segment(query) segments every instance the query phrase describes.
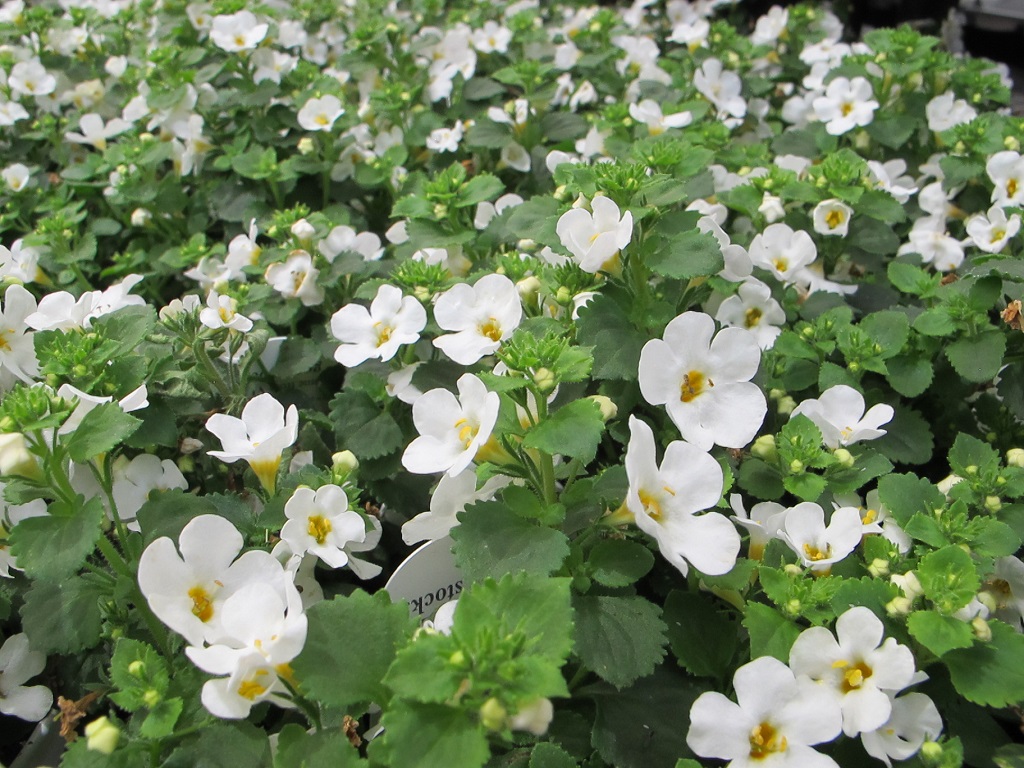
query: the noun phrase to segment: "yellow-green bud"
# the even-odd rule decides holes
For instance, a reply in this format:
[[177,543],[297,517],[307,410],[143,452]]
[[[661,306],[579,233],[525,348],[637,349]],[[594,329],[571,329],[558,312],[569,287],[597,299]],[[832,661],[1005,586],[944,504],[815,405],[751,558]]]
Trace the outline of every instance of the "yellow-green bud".
[[794,398],[788,395],[786,395],[778,400],[777,405],[777,410],[779,414],[784,415],[791,414],[796,407],[796,402]]
[[790,462],[789,468],[790,472],[794,474],[798,474],[804,472],[805,466],[803,462],[797,459],[795,459]]
[[0,434],[0,475],[15,475],[37,480],[41,480],[43,476],[42,471],[35,457],[29,452],[26,440],[23,434],[16,432],[12,433]]
[[998,608],[998,602],[995,596],[989,590],[983,590],[977,594],[978,601],[988,609],[990,613],[995,612]]
[[145,673],[145,664],[140,660],[135,660],[128,665],[128,673],[137,678],[141,678]]
[[765,461],[772,462],[776,461],[778,457],[777,449],[774,435],[763,435],[757,438],[751,447],[751,453],[752,455]]
[[1008,150],[1018,152],[1020,151],[1021,145],[1020,140],[1013,136],[1007,136],[1004,140],[1004,147]]
[[841,466],[847,468],[852,468],[855,464],[855,460],[852,454],[846,448],[838,448],[832,453],[840,465]]
[[800,600],[793,598],[786,603],[785,609],[788,614],[792,616],[796,616],[799,615],[802,608],[802,604]]
[[990,642],[992,639],[992,631],[987,621],[978,615],[971,622],[972,631],[977,639],[982,642]]
[[541,393],[547,394],[553,390],[557,384],[557,379],[554,373],[550,369],[544,368],[539,368],[533,375],[533,379]]
[[1012,466],[1024,468],[1024,449],[1020,448],[1012,448],[1007,451],[1006,458],[1006,462],[1008,466]]
[[975,465],[970,465],[965,468],[966,475],[976,475],[978,471],[978,467]]
[[507,711],[497,698],[492,697],[481,706],[479,711],[481,722],[487,730],[496,731],[505,730],[507,719]]
[[147,689],[143,695],[143,700],[147,707],[151,709],[155,707],[162,699],[160,694],[156,689]]
[[448,217],[448,206],[442,203],[437,203],[434,207],[433,211],[435,218],[442,219]]
[[120,729],[104,715],[85,726],[86,745],[88,750],[100,752],[109,756],[116,748],[120,737]]
[[898,596],[885,605],[886,612],[889,616],[894,617],[905,616],[911,612],[912,608],[912,601],[906,597]]
[[425,286],[418,286],[413,287],[413,294],[416,299],[422,302],[425,302],[429,300],[431,296],[430,290]]
[[943,751],[943,747],[937,742],[931,741],[926,741],[921,745],[920,752],[923,758],[932,762],[938,762],[941,758]]
[[998,512],[1002,507],[1000,496],[990,495],[985,498],[984,506],[987,510],[992,513]]
[[299,140],[297,147],[298,151],[301,155],[307,155],[313,152],[315,147],[313,141],[310,137],[304,137]]
[[593,395],[588,398],[595,402],[599,406],[602,418],[605,423],[613,419],[617,416],[617,405],[609,397],[601,395]]
[[343,450],[332,455],[332,470],[336,472],[344,472],[348,474],[356,470],[359,466],[359,462],[355,455],[349,450]]
[[561,305],[567,305],[572,301],[573,295],[567,286],[560,286],[555,293],[555,301]]
[[535,305],[537,302],[539,293],[542,287],[539,279],[534,276],[529,276],[517,282],[516,287],[517,291],[524,303]]
[[792,563],[784,565],[783,570],[788,576],[793,577],[800,577],[803,573],[803,569],[799,565]]
[[460,667],[464,665],[465,661],[465,655],[462,650],[458,650],[451,654],[448,661],[453,666]]
[[890,571],[889,563],[886,559],[880,558],[875,558],[868,566],[868,570],[871,575],[876,578],[880,578],[888,576]]

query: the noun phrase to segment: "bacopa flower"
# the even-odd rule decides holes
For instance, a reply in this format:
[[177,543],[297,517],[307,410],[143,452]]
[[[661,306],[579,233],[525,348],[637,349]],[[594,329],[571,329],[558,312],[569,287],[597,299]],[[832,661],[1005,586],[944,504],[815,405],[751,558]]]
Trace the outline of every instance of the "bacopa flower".
[[498,350],[502,341],[506,340],[518,326],[522,317],[522,304],[514,283],[502,274],[488,274],[472,285],[459,283],[438,297],[434,309],[435,320],[442,329],[455,332],[434,338],[433,344],[444,352],[449,358],[462,365],[471,365],[482,357]]
[[510,478],[503,476],[489,478],[478,490],[476,473],[468,469],[454,476],[447,474],[442,476],[431,497],[429,510],[417,515],[403,524],[402,529],[403,540],[408,546],[425,540],[435,540],[445,537],[452,528],[458,525],[457,515],[468,505],[478,501],[484,501],[492,499],[495,493],[510,482]]
[[45,666],[46,657],[43,653],[31,650],[28,636],[22,632],[8,637],[0,649],[0,713],[33,722],[41,720],[50,709],[53,699],[51,691],[44,686],[24,686],[25,682],[42,672]]
[[605,196],[597,196],[589,203],[593,212],[580,208],[574,208],[561,215],[555,228],[562,244],[573,256],[580,268],[589,273],[596,273],[615,257],[632,239],[633,215],[628,211],[623,215],[615,202]]
[[320,271],[313,266],[313,258],[307,251],[299,249],[291,252],[285,262],[270,264],[265,273],[266,282],[285,298],[298,298],[304,306],[317,306],[324,301],[324,290],[316,284]]
[[740,535],[725,516],[716,512],[696,513],[713,507],[721,497],[724,473],[716,460],[696,446],[680,441],[670,442],[660,467],[656,460],[654,434],[647,424],[632,416],[629,420],[630,438],[624,463],[630,484],[625,503],[641,529],[656,539],[662,555],[685,576],[691,563],[704,574],[717,575],[729,572],[735,564],[740,545]]
[[817,399],[806,399],[796,406],[790,416],[803,415],[810,419],[821,431],[823,443],[832,450],[864,440],[878,439],[887,433],[878,427],[892,420],[895,412],[889,404],[877,404],[865,412],[864,398],[859,391],[846,385],[834,385],[828,389]]
[[253,49],[265,38],[270,26],[266,23],[259,23],[255,15],[251,11],[243,10],[232,14],[215,16],[212,20],[209,35],[212,42],[223,50],[230,53]]
[[420,396],[413,405],[413,421],[420,435],[406,449],[402,458],[403,466],[411,472],[419,474],[446,472],[452,476],[459,475],[476,457],[478,452],[486,446],[497,419],[500,402],[498,394],[488,391],[481,379],[466,373],[457,381],[458,397],[446,389],[433,389]]
[[335,359],[347,367],[353,367],[369,359],[391,360],[402,345],[413,344],[418,340],[427,320],[426,311],[415,297],[403,296],[401,289],[384,283],[379,289],[369,309],[357,304],[349,304],[339,310],[331,318],[331,331],[335,338],[343,343],[335,351]]
[[802,502],[786,512],[780,536],[798,556],[805,567],[809,568],[815,573],[824,575],[829,573],[832,565],[848,556],[860,542],[863,534],[863,523],[858,509],[851,507],[842,507],[833,511],[829,523],[826,528],[824,510],[815,502]]
[[1009,218],[1002,207],[995,205],[990,208],[986,214],[977,214],[969,218],[966,223],[966,230],[972,243],[981,250],[988,253],[998,253],[1002,251],[1010,240],[1021,230],[1021,217],[1017,214],[1012,214]]
[[820,202],[815,208],[812,215],[814,229],[817,233],[828,236],[836,236],[845,237],[848,233],[850,220],[854,213],[853,209],[838,199],[830,199]]
[[913,682],[915,673],[914,657],[910,649],[890,637],[883,642],[884,625],[868,607],[855,606],[843,613],[836,622],[836,635],[824,627],[812,627],[800,633],[790,652],[790,665],[796,674],[807,676],[831,695],[842,711],[844,733],[850,737],[865,731],[873,731],[885,724],[892,712],[892,704],[887,692],[895,694]]
[[788,509],[775,502],[766,501],[753,505],[748,514],[743,504],[743,500],[741,494],[732,494],[729,498],[730,506],[736,514],[731,517],[734,522],[747,530],[749,535],[748,550],[748,558],[755,560],[760,560],[768,543],[773,539],[780,538]]
[[742,448],[752,439],[761,425],[767,410],[767,402],[761,389],[750,381],[759,367],[761,353],[754,336],[742,328],[724,328],[716,334],[714,320],[708,315],[698,312],[686,312],[668,323],[662,339],[649,340],[642,349],[639,364],[639,383],[642,395],[651,405],[664,405],[683,438],[705,451],[716,444],[732,448]]
[[2,310],[0,314],[0,391],[5,391],[11,388],[16,380],[31,384],[38,374],[38,362],[35,351],[33,334],[26,325],[25,318],[37,311],[35,297],[21,285],[13,284],[6,289]]
[[232,331],[244,333],[252,329],[253,324],[251,319],[237,311],[238,303],[233,297],[219,294],[216,290],[211,290],[207,297],[207,305],[199,314],[199,320],[204,326],[216,330],[227,328]]
[[796,283],[800,278],[802,270],[814,262],[817,256],[817,251],[813,241],[807,232],[794,230],[784,223],[776,223],[768,226],[764,231],[753,238],[748,250],[749,256],[753,265],[767,270],[783,283],[788,285]]
[[823,96],[813,99],[813,109],[818,120],[826,123],[826,131],[832,135],[842,135],[857,127],[862,127],[870,124],[880,104],[874,100],[870,82],[866,78],[856,77],[851,80],[844,77],[836,77],[828,85]]
[[664,115],[658,102],[651,99],[645,99],[635,104],[629,104],[629,114],[634,120],[647,126],[650,135],[655,136],[662,134],[668,129],[685,127],[692,122],[692,113],[685,111],[678,112],[668,115]]
[[813,749],[814,745],[834,740],[842,732],[842,713],[829,693],[807,679],[798,679],[785,663],[765,655],[737,669],[733,679],[737,702],[732,702],[721,693],[710,691],[701,694],[691,707],[687,744],[698,756],[729,760],[728,768],[756,768],[761,765],[776,768],[839,768],[835,761]]
[[341,102],[336,96],[329,94],[322,97],[309,99],[298,113],[297,120],[300,126],[307,131],[331,131],[337,119],[343,115],[345,111],[342,107]]
[[227,519],[214,515],[201,515],[194,518],[182,529],[177,548],[168,537],[158,538],[149,545],[141,556],[138,573],[139,586],[154,614],[173,630],[184,636],[191,645],[202,646],[204,642],[218,643],[226,640],[220,612],[227,597],[249,583],[271,583],[283,594],[285,578],[281,564],[269,553],[258,549],[239,555],[244,542],[242,536]]
[[332,568],[340,568],[347,564],[348,558],[344,548],[351,542],[361,543],[366,537],[365,523],[359,513],[348,510],[349,502],[344,490],[337,485],[329,484],[314,490],[305,486],[298,487],[285,506],[285,514],[288,519],[281,530],[281,537],[296,554],[312,553]]
[[132,128],[132,124],[119,118],[112,118],[109,122],[105,122],[100,115],[93,113],[83,114],[79,120],[79,132],[65,132],[65,139],[70,142],[90,145],[99,150],[105,150],[107,146],[107,140]]
[[1017,151],[1000,151],[990,157],[986,164],[986,171],[994,186],[991,199],[993,203],[1002,207],[1024,206],[1024,158]]
[[786,320],[785,310],[772,298],[770,287],[751,277],[739,286],[737,293],[724,299],[714,318],[724,326],[742,328],[752,333],[761,349],[770,349],[781,332],[781,326]]
[[206,421],[206,429],[220,439],[223,450],[208,453],[230,464],[242,458],[247,461],[268,493],[273,494],[283,451],[296,441],[298,426],[298,414],[295,405],[290,405],[286,413],[283,405],[267,392],[250,400],[243,408],[240,419],[223,414],[215,414]]
[[936,132],[942,132],[958,125],[971,122],[977,115],[977,111],[962,99],[955,99],[955,95],[952,91],[948,91],[931,99],[925,107],[925,112],[928,123],[929,130]]
[[892,765],[892,760],[906,760],[918,752],[926,740],[936,740],[942,732],[942,719],[933,701],[926,695],[919,693],[910,693],[897,697],[887,692],[891,705],[891,713],[888,720],[876,730],[862,732],[860,735],[865,751],[888,766]]

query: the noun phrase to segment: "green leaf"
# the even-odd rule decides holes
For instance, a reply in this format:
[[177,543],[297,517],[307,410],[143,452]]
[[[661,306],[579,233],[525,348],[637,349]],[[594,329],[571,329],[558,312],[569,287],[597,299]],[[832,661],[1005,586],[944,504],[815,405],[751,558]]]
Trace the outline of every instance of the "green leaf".
[[880,453],[894,462],[909,464],[924,464],[930,460],[933,452],[934,440],[928,421],[917,411],[908,407],[898,406],[893,419],[882,427],[887,431],[885,435],[871,443],[872,447]]
[[217,514],[217,507],[209,498],[196,496],[179,489],[174,489],[155,494],[143,504],[136,516],[143,534],[146,545],[163,536],[176,540],[184,526],[197,516],[207,514]]
[[949,454],[950,468],[958,475],[967,478],[974,474],[984,475],[998,470],[1000,463],[1000,455],[991,445],[971,435],[963,433],[957,435]]
[[978,383],[990,381],[999,371],[1003,363],[1003,359],[1006,349],[1006,338],[1002,331],[992,330],[970,337],[957,340],[945,347],[946,357],[959,375],[969,382]]
[[577,768],[577,762],[570,754],[554,743],[542,742],[535,746],[530,756],[529,768]]
[[[147,690],[152,689],[161,697],[166,694],[170,681],[166,663],[160,655],[149,644],[126,638],[122,638],[117,641],[111,661],[110,678],[119,691],[111,696],[117,705],[129,711],[135,711],[148,706],[143,697]],[[130,666],[138,661],[142,667],[140,675],[131,674]]]
[[75,574],[95,548],[102,531],[101,526],[105,517],[102,500],[97,496],[71,510],[61,502],[52,503],[48,515],[24,519],[15,526],[10,534],[11,552],[29,577],[42,581],[59,581],[70,577]]
[[600,294],[580,310],[577,325],[579,343],[594,348],[594,359],[593,374],[596,379],[612,379],[633,381],[637,379],[640,351],[649,338],[636,329],[618,304],[608,296]]
[[38,581],[27,591],[21,611],[23,629],[30,639],[32,648],[44,653],[72,654],[94,647],[101,640],[102,617],[99,604],[100,599],[108,595],[107,590],[93,581],[80,576],[57,583]]
[[937,287],[939,279],[920,267],[906,262],[894,261],[887,266],[887,274],[892,285],[900,291],[913,295],[921,295],[927,293]]
[[758,603],[748,602],[745,608],[745,615],[742,622],[749,632],[752,658],[763,656],[772,656],[788,664],[790,650],[801,630],[799,626],[776,610],[768,606]]
[[884,359],[888,359],[897,355],[907,341],[909,334],[909,321],[905,313],[893,310],[886,310],[872,313],[863,318],[859,324],[860,328],[868,334],[883,350],[878,354]]
[[656,273],[668,277],[683,280],[715,274],[723,269],[724,262],[720,247],[714,236],[696,230],[692,230],[658,242],[656,247],[646,255],[647,266]]
[[287,725],[280,731],[277,751],[274,757],[274,768],[352,768],[358,766],[367,765],[342,731],[331,729],[308,734],[302,726],[292,723]]
[[271,751],[267,732],[247,722],[237,721],[231,724],[214,724],[203,727],[197,735],[174,751],[160,768],[238,768],[242,766],[249,768],[268,768],[271,764]]
[[966,622],[951,616],[945,616],[930,610],[914,611],[908,618],[907,624],[910,634],[919,642],[938,657],[945,655],[948,651],[959,648],[967,648],[974,644],[974,634],[970,625]]
[[365,392],[349,390],[339,394],[330,403],[332,420],[334,424],[339,447],[351,450],[359,459],[372,459],[393,453],[404,445],[404,437],[401,429],[391,415],[385,411]]
[[472,582],[489,576],[496,577],[519,571],[548,574],[558,570],[569,553],[568,539],[562,532],[521,517],[505,504],[491,501],[473,504],[457,515],[461,524],[452,530],[456,562],[467,580]]
[[890,511],[901,526],[905,526],[914,514],[920,512],[930,517],[935,509],[942,509],[945,505],[945,497],[930,481],[912,474],[892,474],[879,479],[878,489],[881,502]]
[[516,241],[523,238],[527,238],[543,245],[560,247],[560,239],[555,230],[561,207],[560,203],[550,196],[536,196],[513,208],[509,214],[506,224],[506,229]]
[[109,451],[134,432],[142,424],[141,420],[124,412],[116,402],[100,404],[86,414],[67,442],[67,449],[70,456],[75,462],[84,462]]
[[[304,649],[291,665],[305,692],[326,705],[344,708],[359,703],[388,700],[388,692],[382,681],[399,648],[411,635],[415,625],[404,602],[392,604],[384,591],[372,596],[358,590],[350,595],[319,603],[308,610],[308,632]],[[353,657],[354,649],[358,649],[358,661]]]
[[496,96],[503,94],[506,90],[505,86],[490,78],[484,77],[473,77],[465,83],[462,93],[464,98],[471,101],[480,101],[490,99]]
[[757,498],[763,500],[776,500],[782,497],[785,491],[782,479],[779,473],[776,469],[760,459],[751,458],[744,461],[739,467],[738,480],[739,486]]
[[970,555],[960,547],[951,545],[927,554],[918,562],[917,575],[926,597],[934,603],[942,613],[950,614],[967,605],[976,594],[980,586],[980,580],[974,563]]
[[[874,140],[887,147],[898,150],[906,144],[917,128],[917,121],[908,115],[892,115],[890,116],[880,116],[872,121],[865,129]],[[900,204],[886,193],[879,192],[873,194],[883,194],[892,200],[895,205]],[[859,204],[857,211],[862,212]],[[897,219],[894,221],[901,221],[904,219]],[[863,196],[868,197],[869,192]]]
[[870,254],[883,255],[895,254],[901,243],[900,239],[890,226],[879,220],[867,218],[855,219],[851,222],[850,233],[847,239],[849,245],[863,250]]
[[896,392],[906,397],[916,397],[926,391],[933,381],[934,375],[934,368],[931,361],[921,356],[912,356],[908,355],[893,358],[886,361],[887,380]]
[[998,749],[993,757],[993,759],[997,768],[1024,768],[1024,745],[1018,744],[1010,744],[1002,746]]
[[591,399],[581,399],[565,405],[539,424],[527,431],[523,441],[524,447],[539,449],[553,455],[558,454],[578,459],[584,464],[589,463],[596,455],[597,448],[604,430],[604,423],[599,405]]
[[586,120],[580,115],[571,112],[555,111],[548,111],[541,120],[541,127],[542,131],[547,140],[555,143],[571,139],[581,138],[587,133],[589,126]]
[[805,472],[800,474],[783,477],[783,487],[803,501],[816,501],[824,491],[828,484],[827,480],[822,476],[809,472]]
[[730,664],[738,646],[739,636],[737,622],[721,609],[721,605],[699,593],[673,590],[666,600],[663,617],[668,627],[668,638],[673,652],[682,666],[693,675],[722,679],[727,676]]
[[138,347],[155,328],[156,320],[156,312],[150,305],[124,307],[110,314],[92,320],[92,329],[103,337],[118,342],[115,348],[114,354],[136,353]]
[[970,529],[971,534],[969,542],[972,550],[980,556],[996,558],[1014,555],[1021,546],[1022,539],[1010,526],[1000,521],[989,518],[976,518],[971,520]]
[[174,697],[159,702],[152,708],[140,727],[140,734],[144,737],[150,739],[157,739],[166,737],[172,734],[183,709],[183,699]]
[[831,607],[836,614],[840,615],[850,608],[859,605],[867,607],[881,617],[885,617],[885,606],[899,594],[899,588],[890,582],[870,577],[864,577],[859,579],[844,579],[836,591],[831,601]]
[[951,543],[933,516],[922,513],[915,513],[903,527],[906,533],[913,538],[923,542],[935,548],[941,548]]
[[453,207],[460,208],[474,206],[482,202],[495,198],[504,192],[506,188],[504,183],[497,177],[489,173],[481,173],[469,180],[459,192]]
[[914,320],[913,327],[917,332],[926,336],[937,337],[943,337],[953,334],[956,328],[947,308],[943,306],[927,309]]
[[657,606],[641,597],[581,596],[574,600],[576,615],[576,652],[585,665],[605,680],[619,688],[625,687],[638,678],[651,674],[665,655],[666,627],[660,617],[661,611]]
[[450,656],[457,650],[453,638],[435,634],[420,638],[400,650],[394,662],[388,670],[385,680],[386,685],[394,691],[397,697],[415,701],[441,703],[456,695],[465,677],[465,668],[449,663]]
[[981,705],[999,708],[1018,704],[1024,701],[1024,636],[1002,622],[990,619],[989,624],[992,631],[992,640],[986,643],[978,643],[969,648],[951,650],[943,658],[956,690],[968,700]]
[[655,563],[655,557],[647,547],[642,544],[622,539],[609,539],[598,543],[588,555],[589,574],[598,583],[611,587],[626,587],[636,582],[648,573]]
[[382,723],[385,728],[384,738],[390,759],[389,764],[406,768],[480,768],[490,755],[487,737],[481,725],[461,709],[440,704],[403,702],[384,712]]

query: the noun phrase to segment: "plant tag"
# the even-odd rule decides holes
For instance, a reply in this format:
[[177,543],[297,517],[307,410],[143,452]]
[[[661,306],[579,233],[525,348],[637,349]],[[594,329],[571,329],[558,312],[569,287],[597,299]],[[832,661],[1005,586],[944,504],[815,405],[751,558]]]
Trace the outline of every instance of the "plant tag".
[[432,618],[438,608],[450,601],[458,598],[463,588],[463,577],[456,566],[451,549],[453,544],[452,538],[447,537],[426,543],[413,552],[396,570],[387,583],[385,588],[393,601],[408,600],[412,616],[422,621]]

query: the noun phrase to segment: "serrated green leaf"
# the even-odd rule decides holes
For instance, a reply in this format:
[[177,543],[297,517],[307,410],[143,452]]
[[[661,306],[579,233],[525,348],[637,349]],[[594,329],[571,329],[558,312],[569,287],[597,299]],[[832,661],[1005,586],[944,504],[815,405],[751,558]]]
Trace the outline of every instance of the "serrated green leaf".
[[522,204],[513,208],[508,217],[505,228],[515,239],[528,238],[543,245],[562,247],[556,230],[561,204],[551,196],[535,196]]
[[971,520],[969,542],[972,550],[981,556],[996,558],[1013,555],[1021,548],[1022,539],[1010,526],[1000,521],[989,518],[976,518]]
[[938,286],[938,278],[920,267],[906,262],[892,261],[887,268],[887,274],[892,285],[902,292],[914,295],[923,295]]
[[968,477],[974,474],[984,475],[998,470],[1000,463],[1000,455],[991,445],[971,435],[965,433],[961,433],[956,436],[948,456],[952,471],[962,477]]
[[17,559],[19,565],[31,578],[41,581],[59,581],[75,574],[95,548],[102,533],[101,525],[105,517],[102,501],[98,496],[78,505],[69,515],[63,503],[55,502],[50,505],[50,514],[21,520],[10,533],[11,552]]
[[606,295],[599,295],[579,310],[578,331],[579,343],[592,347],[594,351],[593,376],[598,379],[633,380],[637,379],[640,352],[648,338],[634,327],[619,305]]
[[457,516],[461,524],[452,530],[451,535],[455,542],[454,550],[457,563],[467,580],[474,581],[489,576],[496,577],[520,571],[549,574],[559,569],[569,552],[568,538],[560,531],[537,524],[518,515],[505,504],[498,502],[483,502],[468,506]]
[[879,479],[878,489],[881,502],[890,511],[901,526],[905,526],[914,514],[920,512],[929,516],[937,509],[942,509],[945,505],[945,497],[929,480],[910,474],[892,474]]
[[899,594],[898,588],[890,582],[870,577],[865,577],[858,579],[844,579],[836,591],[831,601],[832,610],[838,615],[855,606],[861,605],[867,607],[881,617],[885,617],[885,606],[895,597]]
[[245,721],[237,721],[230,724],[221,723],[205,726],[198,734],[177,748],[163,764],[161,768],[238,768],[242,766],[249,768],[268,768],[271,764],[271,753],[268,733]]
[[[297,678],[307,694],[325,704],[344,708],[357,703],[382,702],[388,700],[388,692],[382,681],[398,650],[410,637],[415,625],[404,603],[391,603],[386,593],[380,592],[372,596],[357,590],[350,595],[319,603],[308,610],[308,633],[303,652],[291,663]],[[358,663],[354,663],[353,649],[358,649]]]
[[456,649],[454,641],[446,635],[432,635],[423,637],[401,649],[383,681],[400,698],[416,701],[441,703],[456,695],[465,676],[464,670],[447,662]]
[[461,709],[440,704],[402,702],[383,714],[384,737],[391,764],[405,768],[480,768],[491,754],[484,730],[475,717]]
[[57,583],[38,581],[27,591],[21,611],[23,629],[30,639],[32,649],[45,653],[73,654],[95,646],[100,641],[102,622],[99,600],[109,593],[94,581],[79,577]]
[[1003,363],[1003,359],[1006,349],[1006,337],[1000,330],[985,331],[975,336],[956,340],[945,347],[946,357],[959,375],[969,382],[978,383],[990,381],[999,371]]
[[166,737],[173,733],[175,725],[183,710],[183,699],[174,697],[159,702],[152,708],[140,727],[140,734],[144,737],[150,739],[157,739]]
[[926,336],[939,337],[948,336],[954,333],[956,327],[947,309],[943,306],[928,309],[916,318],[913,323],[914,330]]
[[565,405],[539,424],[527,431],[523,441],[525,447],[539,449],[553,455],[558,454],[578,459],[584,464],[589,463],[596,455],[597,448],[604,430],[604,421],[597,403],[589,399],[581,399]]
[[626,686],[641,677],[651,674],[665,655],[666,626],[660,617],[661,611],[657,606],[641,597],[581,596],[573,600],[576,616],[575,651],[585,665],[605,680],[619,688]]
[[915,513],[903,527],[905,532],[914,539],[921,541],[935,548],[940,548],[948,545],[950,541],[933,516],[923,513]]
[[341,730],[324,730],[313,733],[309,733],[299,725],[292,723],[287,725],[280,731],[277,750],[274,756],[274,768],[352,768],[369,764],[359,757],[359,753]]
[[921,557],[916,572],[926,597],[934,603],[942,613],[949,614],[967,605],[976,594],[980,586],[980,580],[974,563],[970,555],[958,546],[947,546]]
[[722,679],[726,677],[730,664],[738,646],[739,636],[737,622],[724,611],[721,605],[698,593],[673,590],[667,598],[664,609],[663,618],[667,625],[670,645],[681,666],[694,675]]
[[390,414],[385,411],[364,391],[349,390],[341,393],[331,401],[331,414],[339,447],[349,449],[360,459],[372,459],[393,453],[403,446],[405,441],[401,429]]
[[541,742],[534,747],[530,757],[529,768],[577,768],[577,762],[570,754],[554,743],[548,742]]
[[885,310],[869,314],[861,320],[858,326],[865,332],[882,348],[879,354],[882,358],[887,360],[897,355],[908,339],[910,326],[909,321],[905,313],[894,310]]
[[[151,689],[162,698],[166,694],[170,679],[166,663],[160,655],[148,644],[132,639],[122,638],[118,640],[111,659],[110,676],[119,693],[114,693],[117,705],[130,711],[135,711],[147,705],[143,697],[147,690]],[[141,664],[140,674],[132,674],[129,667],[136,662]]]
[[932,362],[924,357],[907,355],[895,357],[886,361],[886,378],[896,392],[906,397],[916,397],[926,391],[933,381],[934,375],[934,368]]
[[626,587],[636,582],[650,571],[655,562],[655,557],[647,547],[642,544],[622,539],[609,539],[599,543],[590,552],[587,560],[590,576],[599,583],[611,587]]
[[117,403],[112,402],[99,405],[88,412],[71,435],[66,444],[69,455],[75,462],[85,462],[103,453],[108,452],[133,433],[142,424],[141,420],[124,412]]
[[737,479],[740,487],[757,498],[763,500],[777,500],[786,492],[783,482],[778,470],[759,459],[751,458],[746,460],[740,465]]
[[933,611],[926,610],[913,612],[908,618],[907,624],[910,634],[926,648],[939,657],[954,649],[971,647],[974,641],[974,634],[969,624],[951,616],[945,616]]
[[647,266],[656,273],[671,278],[685,280],[715,274],[723,269],[724,262],[719,244],[712,235],[693,230],[660,241],[654,249],[646,255]]
[[746,605],[743,623],[750,635],[751,657],[772,656],[788,664],[790,650],[801,630],[799,626],[771,607],[758,603],[751,602]]
[[454,207],[459,208],[477,205],[482,202],[495,198],[505,191],[505,184],[498,177],[488,173],[482,173],[475,176],[466,183],[459,192]]
[[988,643],[978,643],[969,648],[951,650],[943,658],[956,690],[968,700],[981,705],[999,708],[1019,704],[1024,700],[1024,636],[1002,622],[990,619],[989,624],[993,637]]
[[897,406],[893,420],[883,426],[887,434],[871,442],[871,446],[880,453],[896,463],[913,464],[922,464],[931,460],[934,444],[934,439],[928,421],[916,410],[902,406]]

